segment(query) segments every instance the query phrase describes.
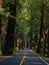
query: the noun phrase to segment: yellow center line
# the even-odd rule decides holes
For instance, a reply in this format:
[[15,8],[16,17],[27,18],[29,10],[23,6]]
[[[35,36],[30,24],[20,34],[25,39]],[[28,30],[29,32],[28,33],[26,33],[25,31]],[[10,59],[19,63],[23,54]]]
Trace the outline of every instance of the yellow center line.
[[22,65],[24,61],[24,60],[26,57],[26,53],[25,53],[22,60],[21,59],[20,65]]

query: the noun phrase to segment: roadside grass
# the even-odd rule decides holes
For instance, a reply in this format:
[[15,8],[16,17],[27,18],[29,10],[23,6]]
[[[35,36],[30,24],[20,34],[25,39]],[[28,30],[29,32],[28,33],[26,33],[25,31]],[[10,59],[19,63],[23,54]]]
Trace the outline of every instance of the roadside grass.
[[0,55],[0,60],[7,58],[8,58],[8,56],[4,56]]
[[47,57],[43,57],[44,59],[49,61],[49,58]]
[[1,53],[0,51],[0,60],[5,59],[12,56],[13,55],[14,55],[18,52],[18,48],[16,47],[14,50],[12,55],[7,56],[3,56]]
[[0,60],[6,59],[7,58],[12,56],[3,56],[1,53],[0,55]]

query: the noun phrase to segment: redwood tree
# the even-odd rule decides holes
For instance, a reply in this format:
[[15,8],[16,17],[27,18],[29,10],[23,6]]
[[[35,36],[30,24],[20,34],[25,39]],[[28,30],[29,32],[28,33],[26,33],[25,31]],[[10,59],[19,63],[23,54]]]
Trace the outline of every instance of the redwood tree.
[[2,8],[2,0],[0,0],[0,52],[1,50],[1,42],[2,32],[1,27],[2,29],[2,14],[1,16]]
[[44,43],[44,13],[45,15],[44,11],[45,5],[44,7],[44,2],[42,0],[41,9],[41,16],[40,21],[41,19],[40,30],[40,35],[38,45],[37,49],[37,53],[43,53],[43,47],[44,49],[43,43],[44,45],[43,41]]
[[9,4],[9,8],[10,16],[8,18],[7,31],[7,32],[4,44],[4,50],[2,54],[5,55],[9,55],[13,53],[14,45],[14,36],[15,30],[16,18],[16,9],[17,3],[16,5],[16,0],[13,2],[15,3],[11,3]]

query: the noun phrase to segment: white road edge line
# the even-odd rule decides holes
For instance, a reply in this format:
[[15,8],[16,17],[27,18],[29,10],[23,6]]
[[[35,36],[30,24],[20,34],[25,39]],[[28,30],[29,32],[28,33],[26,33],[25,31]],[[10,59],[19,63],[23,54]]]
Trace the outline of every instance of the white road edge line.
[[34,52],[45,64],[49,65],[49,63],[48,63],[41,57],[35,52]]
[[46,62],[42,57],[38,56],[45,64],[49,65],[49,63]]
[[35,53],[45,64],[49,65],[49,63],[48,63],[41,57],[35,52],[31,50],[30,51]]

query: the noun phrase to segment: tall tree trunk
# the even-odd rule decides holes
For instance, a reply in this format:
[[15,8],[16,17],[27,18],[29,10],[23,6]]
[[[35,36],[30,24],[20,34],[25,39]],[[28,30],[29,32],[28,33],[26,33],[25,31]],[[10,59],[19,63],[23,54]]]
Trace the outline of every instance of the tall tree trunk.
[[44,4],[42,0],[42,2],[41,13],[41,20],[40,31],[39,43],[38,44],[37,53],[43,53],[43,49],[44,45],[43,47],[44,41]]
[[[44,43],[44,56],[47,56],[47,49],[48,43],[47,45],[48,35],[48,28],[47,23],[47,19],[46,19],[45,23],[45,27],[44,30],[45,28],[44,32],[45,36]],[[46,18],[47,18],[47,17],[46,16]]]
[[48,42],[48,48],[47,46],[48,52],[47,50],[47,55],[49,58],[49,7],[47,7],[46,14],[47,19],[48,31],[48,40],[47,44]]
[[[1,10],[0,13],[0,53],[1,51],[1,43],[2,31],[1,29],[2,25],[2,19]],[[0,0],[0,11],[2,7],[2,0]]]
[[48,31],[48,50],[47,55],[49,58],[49,28]]
[[[7,32],[4,44],[4,50],[2,54],[5,55],[9,55],[13,53],[14,45],[14,37],[15,29],[16,19],[12,18],[13,17],[8,17],[8,23],[7,28]],[[10,15],[16,17],[16,2],[14,3],[9,5],[9,7]]]
[[1,52],[1,41],[2,33],[1,29],[2,25],[2,18],[0,14],[0,54]]
[[38,34],[35,33],[34,45],[34,49],[36,52],[37,48],[37,44],[38,38]]
[[33,38],[32,40],[33,31],[32,24],[32,20],[30,23],[30,33],[29,31],[30,39],[30,49],[32,49],[33,43],[32,42]]

